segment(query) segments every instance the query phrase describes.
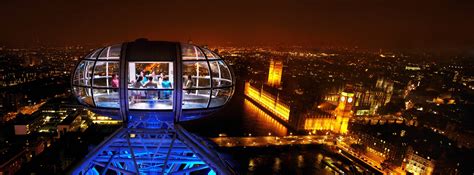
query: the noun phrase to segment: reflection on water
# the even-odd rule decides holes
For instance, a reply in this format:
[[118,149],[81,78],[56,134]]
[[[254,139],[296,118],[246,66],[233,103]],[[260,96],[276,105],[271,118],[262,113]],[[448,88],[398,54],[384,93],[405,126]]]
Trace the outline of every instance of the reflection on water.
[[221,110],[212,116],[193,121],[189,121],[184,124],[186,129],[199,135],[210,137],[218,137],[220,133],[229,136],[247,136],[251,133],[252,136],[267,136],[269,133],[276,136],[282,136],[287,135],[288,129],[264,111],[250,101],[246,99],[243,92],[244,90],[244,82],[237,82],[236,89],[233,97],[227,105]]
[[231,154],[239,166],[237,167],[237,171],[242,174],[251,174],[255,175],[272,174],[335,174],[334,170],[328,168],[323,159],[337,160],[339,157],[334,157],[329,153],[324,152],[320,147],[259,147],[261,148],[254,147],[250,148],[228,148],[224,151]]
[[278,157],[276,157],[274,163],[273,168],[272,168],[275,173],[280,171],[281,169],[281,164],[280,166],[281,162],[281,159]]
[[302,168],[304,165],[304,160],[303,155],[298,155],[298,161],[297,159],[298,168]]
[[250,159],[249,161],[248,170],[250,171],[254,171],[255,169],[255,160],[254,159]]
[[[259,123],[264,125],[260,126],[254,126],[260,128],[261,128],[265,130],[269,130],[270,133],[280,136],[283,136],[287,134],[287,128],[264,111],[250,101],[246,99],[244,99],[244,110],[254,121],[250,120],[248,121]],[[271,133],[272,131],[275,133]]]
[[317,153],[317,158],[316,161],[317,159],[316,163],[319,164],[320,164],[323,158],[323,155],[319,153],[318,155]]
[[289,106],[279,99],[279,95],[277,94],[273,94],[268,92],[263,89],[259,89],[253,86],[248,82],[246,82],[245,85],[244,94],[249,98],[260,105],[267,110],[271,112],[271,114],[281,119],[286,122],[288,122],[290,114],[290,106]]

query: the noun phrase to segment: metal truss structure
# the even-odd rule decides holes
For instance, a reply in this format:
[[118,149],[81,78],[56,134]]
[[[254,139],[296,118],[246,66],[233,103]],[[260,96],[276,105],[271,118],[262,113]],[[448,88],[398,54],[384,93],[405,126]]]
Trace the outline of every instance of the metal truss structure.
[[116,131],[91,152],[72,173],[76,175],[115,174],[191,174],[235,174],[229,167],[226,161],[222,160],[217,153],[196,136],[188,132],[178,124],[174,124],[167,122],[158,122],[152,123],[149,122],[145,123],[136,123],[132,126],[122,128]]

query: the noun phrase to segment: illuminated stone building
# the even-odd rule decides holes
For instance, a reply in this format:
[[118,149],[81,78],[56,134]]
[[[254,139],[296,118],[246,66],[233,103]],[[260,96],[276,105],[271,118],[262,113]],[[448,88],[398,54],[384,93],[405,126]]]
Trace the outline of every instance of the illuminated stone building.
[[431,158],[428,156],[423,156],[416,151],[414,150],[410,147],[407,152],[406,158],[404,160],[403,167],[405,171],[414,174],[419,174],[428,175],[433,174],[435,167],[436,161]]
[[273,91],[268,88],[263,88],[267,85],[259,86],[246,81],[244,93],[251,101],[272,114],[279,121],[285,125],[290,127],[298,131],[312,132],[315,133],[318,131],[329,131],[343,134],[347,133],[349,120],[353,114],[352,109],[352,105],[354,102],[354,93],[349,89],[346,91],[341,92],[338,105],[333,105],[330,103],[325,103],[315,106],[311,105],[298,99],[294,100],[292,104],[288,100],[284,100],[281,98],[287,98],[280,95],[278,90]]
[[354,94],[352,89],[348,88],[340,93],[337,105],[335,106],[327,102],[314,107],[306,113],[302,120],[304,120],[304,130],[308,131],[312,131],[314,133],[317,131],[330,131],[336,133],[344,134],[348,132],[348,128],[349,120],[353,115],[352,107],[355,100]]
[[341,94],[338,105],[334,112],[334,113],[336,117],[336,128],[333,130],[337,133],[347,133],[349,120],[352,116],[353,114],[352,107],[355,100],[354,94],[352,89],[348,88],[349,89],[344,90]]
[[254,103],[258,104],[258,106],[273,114],[273,116],[281,122],[295,130],[315,133],[318,131],[329,131],[342,134],[347,133],[347,129],[350,117],[353,115],[353,107],[356,100],[354,89],[351,85],[346,88],[342,88],[338,93],[331,96],[329,101],[334,101],[334,104],[327,103],[323,105],[321,104],[318,105],[315,99],[292,95],[293,91],[286,90],[282,89],[281,84],[282,69],[283,65],[281,61],[275,60],[270,61],[268,78],[266,83],[258,82],[246,82],[244,93]]
[[316,131],[335,131],[338,127],[336,122],[335,122],[337,117],[335,116],[331,113],[326,112],[319,109],[314,109],[307,113],[306,113],[304,117],[303,116],[304,122],[304,130],[309,131],[316,133]]
[[270,112],[284,122],[288,123],[290,118],[290,106],[279,99],[279,93],[273,94],[270,92],[264,90],[263,87],[259,88],[257,88],[253,86],[248,82],[245,83],[245,88],[244,92],[246,96]]
[[366,156],[384,163],[392,168],[397,168],[408,173],[415,174],[457,174],[459,170],[459,164],[463,159],[456,156],[460,153],[456,151],[456,144],[451,140],[440,134],[432,132],[431,129],[409,126],[402,124],[385,124],[368,126],[365,124],[351,123],[350,128],[350,132],[357,144],[363,146],[363,154]]
[[32,160],[36,156],[42,153],[45,149],[51,142],[51,140],[47,140],[41,137],[32,138],[34,137],[29,137],[29,139],[21,142],[21,144],[17,144],[11,148],[7,150],[0,150],[1,155],[0,158],[0,175],[8,175],[21,174],[17,173],[24,165]]
[[393,92],[393,81],[382,78],[379,78],[376,82],[375,87],[369,88],[365,87],[361,84],[357,84],[353,86],[355,99],[353,112],[354,111],[355,115],[375,115],[378,109],[384,106],[391,101],[392,96]]
[[[351,108],[354,101],[354,94],[352,93],[342,92],[334,96],[337,102],[336,105],[328,103],[317,105],[314,99],[302,98],[304,97],[296,98],[290,94],[283,93],[288,91],[284,91],[281,87],[281,83],[282,69],[283,65],[281,61],[272,59],[270,62],[268,80],[265,84],[257,82],[246,82],[244,93],[251,101],[267,111],[280,122],[298,131],[311,132],[315,133],[318,131],[330,131],[336,133],[346,133],[349,119],[352,114]],[[338,102],[340,98],[342,101]]]
[[386,160],[393,165],[397,166],[401,166],[402,162],[405,157],[408,146],[408,140],[404,136],[406,132],[405,130],[401,130],[397,132],[387,133],[381,133],[370,129],[366,129],[367,125],[353,124],[350,131],[352,136],[356,136],[356,143],[364,146],[367,152],[366,155],[378,159]]
[[282,74],[283,64],[281,60],[277,60],[271,59],[270,61],[268,77],[267,84],[272,87],[278,88],[281,87],[281,82]]
[[391,80],[386,79],[382,78],[379,78],[377,81],[376,86],[376,90],[382,92],[382,96],[380,97],[382,105],[385,105],[390,102],[390,101],[392,97],[393,92],[393,88],[394,82]]
[[17,118],[14,121],[14,127],[15,135],[27,135],[35,133],[44,134],[53,134],[59,137],[66,132],[77,131],[81,130],[81,127],[87,127],[83,118],[85,118],[84,114],[83,107],[79,105],[61,104],[61,99],[52,99],[39,108],[37,111],[31,114],[18,114]]

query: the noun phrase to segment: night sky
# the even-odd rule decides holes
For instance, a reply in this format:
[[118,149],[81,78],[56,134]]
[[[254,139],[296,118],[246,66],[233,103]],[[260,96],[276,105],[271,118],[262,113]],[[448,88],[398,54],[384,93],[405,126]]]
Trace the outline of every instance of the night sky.
[[130,1],[126,2],[110,1],[45,1],[3,0],[0,3],[0,42],[9,45],[32,45],[40,43],[57,45],[72,44],[108,44],[144,37],[157,40],[169,40],[186,41],[190,39],[196,42],[214,45],[246,45],[263,44],[267,45],[290,44],[313,45],[354,46],[379,48],[474,48],[474,0],[435,1],[385,1],[379,0],[369,1],[349,0],[331,1],[251,1],[171,1]]

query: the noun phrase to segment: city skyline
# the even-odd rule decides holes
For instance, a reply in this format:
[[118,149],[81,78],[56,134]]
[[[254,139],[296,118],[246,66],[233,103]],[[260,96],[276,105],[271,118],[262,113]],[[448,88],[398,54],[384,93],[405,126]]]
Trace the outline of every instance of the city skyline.
[[[228,102],[216,114],[183,123],[186,129],[217,145],[232,157],[233,164],[242,167],[235,170],[240,173],[268,174],[274,172],[290,174],[300,171],[310,174],[329,172],[351,172],[351,166],[359,172],[386,173],[426,172],[431,173],[471,172],[472,152],[472,94],[474,87],[471,57],[442,61],[430,54],[377,51],[373,52],[362,52],[352,49],[319,50],[300,48],[269,49],[255,46],[245,47],[215,47],[218,52],[213,53],[206,48],[183,43],[173,43],[181,46],[181,53],[183,77],[183,88],[192,87],[182,91],[182,119],[196,119],[192,112],[195,107],[209,108],[208,113],[224,101]],[[130,112],[157,110],[172,112],[166,92],[182,90],[163,89],[164,85],[154,87],[153,82],[159,82],[160,77],[173,77],[173,88],[179,88],[177,72],[171,61],[143,62],[134,59],[159,58],[163,55],[177,55],[163,52],[149,52],[153,57],[122,56],[120,49],[142,43],[156,43],[156,47],[170,46],[168,42],[140,39],[135,42],[95,49],[92,53],[85,47],[48,47],[24,49],[7,48],[0,50],[0,115],[0,133],[1,163],[0,172],[14,173],[43,172],[63,174],[80,165],[73,161],[88,160],[93,153],[100,153],[87,149],[98,144],[116,129],[127,125],[114,111],[128,107]],[[118,103],[119,97],[124,98],[123,87],[128,88],[128,103]],[[231,75],[227,72],[224,64],[216,64],[224,60],[235,73]],[[136,83],[142,73],[148,79],[145,84]],[[105,162],[108,154],[100,154],[98,161]],[[235,88],[230,86],[229,76],[235,78]],[[88,169],[84,166],[81,170],[101,171],[100,167]],[[120,168],[120,163],[115,163],[110,171]],[[262,156],[271,164],[260,163]],[[159,143],[158,139],[150,139],[150,143]],[[118,74],[128,78],[116,79]],[[119,144],[103,140],[109,145]],[[233,93],[233,98],[225,99]]]
[[196,1],[22,1],[0,1],[0,149],[0,175],[31,174],[70,174],[87,175],[110,174],[356,174],[454,174],[473,174],[474,148],[474,1],[463,0],[451,1],[406,0],[387,2],[376,0],[350,1],[241,1],[237,2],[208,0]]

